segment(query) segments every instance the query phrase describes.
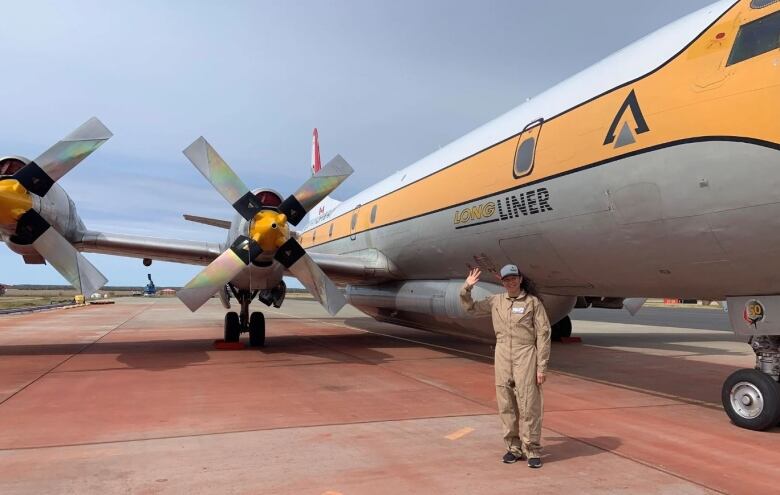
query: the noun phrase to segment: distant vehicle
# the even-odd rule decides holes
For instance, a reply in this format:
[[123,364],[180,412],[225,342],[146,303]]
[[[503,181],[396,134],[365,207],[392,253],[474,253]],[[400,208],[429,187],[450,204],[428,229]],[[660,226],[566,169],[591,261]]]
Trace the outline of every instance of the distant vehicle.
[[143,293],[144,297],[153,297],[156,295],[157,291],[155,286],[152,280],[151,274],[148,274],[148,276],[149,284],[147,284]]
[[6,290],[6,286],[1,284],[0,285],[0,296],[3,296],[5,294]]

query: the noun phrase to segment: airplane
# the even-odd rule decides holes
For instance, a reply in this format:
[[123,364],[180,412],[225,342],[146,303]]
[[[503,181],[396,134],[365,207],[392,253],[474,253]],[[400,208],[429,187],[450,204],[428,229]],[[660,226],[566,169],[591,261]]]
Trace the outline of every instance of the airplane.
[[[278,307],[284,302],[284,273],[297,277],[333,315],[346,301],[377,320],[486,341],[494,339],[489,319],[468,317],[460,306],[458,292],[470,266],[494,274],[504,263],[514,263],[539,286],[556,337],[571,334],[571,309],[590,306],[638,308],[644,298],[673,296],[688,299],[727,300],[732,330],[751,339],[757,368],[738,370],[725,380],[722,391],[723,407],[734,425],[758,431],[780,422],[780,318],[780,278],[775,274],[780,246],[780,153],[780,127],[774,102],[780,87],[780,3],[773,0],[721,0],[658,30],[363,191],[316,214],[297,232],[290,230],[352,172],[344,160],[338,156],[285,200],[271,189],[248,189],[203,137],[197,139],[184,154],[238,212],[233,222],[192,217],[229,230],[225,244],[147,238],[87,230],[73,204],[56,181],[111,135],[99,122],[91,121],[34,161],[11,156],[0,163],[0,227],[3,241],[27,263],[49,262],[81,291],[95,290],[106,280],[79,252],[92,252],[208,266],[177,294],[194,311],[216,293],[227,310],[233,293],[242,311],[226,313],[225,340],[234,341],[247,331],[254,346],[265,343],[262,312],[247,313],[253,298]],[[503,290],[498,284],[484,279],[474,289],[475,300]]]

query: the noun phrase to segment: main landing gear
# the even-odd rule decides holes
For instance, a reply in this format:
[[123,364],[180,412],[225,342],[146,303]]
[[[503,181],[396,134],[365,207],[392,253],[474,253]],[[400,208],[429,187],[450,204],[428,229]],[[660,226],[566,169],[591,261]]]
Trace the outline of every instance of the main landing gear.
[[752,336],[750,343],[756,355],[756,367],[752,369],[742,369],[735,372],[726,379],[722,391],[722,401],[724,409],[734,424],[747,429],[756,430],[764,430],[777,425],[780,420],[780,385],[778,381],[780,377],[780,336]]
[[259,291],[251,291],[242,289],[236,290],[231,284],[230,288],[233,294],[241,306],[240,313],[233,312],[229,312],[225,315],[224,326],[224,338],[225,342],[238,342],[241,333],[248,332],[249,334],[250,345],[254,347],[260,347],[264,346],[265,340],[265,319],[262,312],[252,312],[250,317],[249,310],[249,306],[251,302],[257,295]]
[[556,323],[551,326],[551,339],[554,341],[560,341],[564,338],[571,337],[572,331],[572,324],[571,320],[569,316],[565,316],[565,317]]

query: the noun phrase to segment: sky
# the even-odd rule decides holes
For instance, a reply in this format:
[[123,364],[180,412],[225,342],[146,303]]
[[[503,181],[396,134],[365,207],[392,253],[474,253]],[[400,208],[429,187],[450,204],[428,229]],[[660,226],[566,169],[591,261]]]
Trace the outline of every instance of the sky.
[[[0,35],[0,153],[35,157],[93,115],[99,117],[115,136],[60,181],[89,229],[151,236],[224,242],[225,230],[183,221],[182,213],[232,219],[232,209],[180,152],[199,136],[205,136],[250,188],[270,187],[288,196],[309,176],[311,131],[318,126],[323,163],[339,152],[356,171],[332,196],[342,200],[390,175],[656,29],[709,4],[712,0],[559,0],[549,3],[527,0],[245,1],[24,1],[1,0],[3,19]],[[109,278],[109,285],[144,285],[150,272],[158,286],[183,286],[201,267],[155,262],[149,269],[136,259],[87,254],[88,258]],[[0,283],[65,284],[64,279],[50,266],[27,265],[6,247],[0,245]]]

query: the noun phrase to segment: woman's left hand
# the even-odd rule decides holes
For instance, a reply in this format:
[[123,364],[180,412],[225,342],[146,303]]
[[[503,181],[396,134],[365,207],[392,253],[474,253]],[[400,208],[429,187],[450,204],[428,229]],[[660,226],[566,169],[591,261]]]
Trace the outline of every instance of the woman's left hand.
[[544,383],[546,379],[546,375],[545,374],[541,372],[537,372],[536,376],[537,380],[537,384],[540,386]]

